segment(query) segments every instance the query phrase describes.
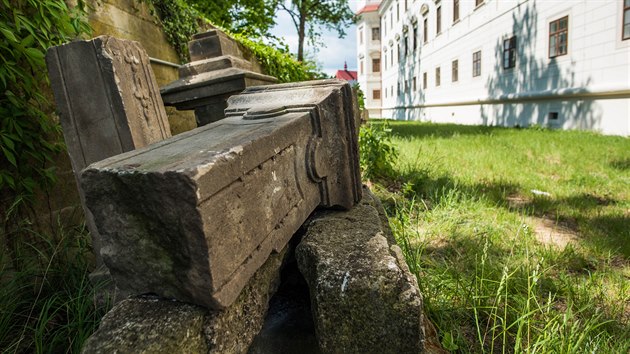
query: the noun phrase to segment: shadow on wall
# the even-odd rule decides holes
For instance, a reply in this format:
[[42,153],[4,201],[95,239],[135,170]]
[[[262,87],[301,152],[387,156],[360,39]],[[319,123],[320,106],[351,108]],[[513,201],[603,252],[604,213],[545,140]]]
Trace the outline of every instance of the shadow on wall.
[[[497,40],[495,47],[495,66],[486,83],[489,97],[496,98],[508,94],[531,93],[556,89],[580,87],[585,88],[591,83],[590,77],[586,82],[576,83],[574,68],[575,64],[570,57],[571,45],[569,41],[569,54],[555,58],[548,59],[547,39],[540,41],[546,48],[536,48],[537,41],[538,17],[535,0],[531,6],[521,5],[512,13],[512,32]],[[592,99],[549,99],[543,100],[503,104],[483,105],[479,108],[483,125],[518,126],[524,127],[534,125],[553,128],[597,130],[600,126],[602,111]],[[516,36],[516,65],[512,68],[504,69],[504,40],[508,40],[512,36]],[[537,50],[545,53],[544,59],[537,59],[535,54]],[[563,70],[561,63],[568,63],[569,67]],[[569,31],[571,31],[571,22],[569,22]],[[543,37],[549,33],[542,33]]]
[[[416,67],[420,68],[422,45],[412,24],[398,44],[399,56],[398,75],[397,77],[398,81],[396,89],[397,90],[395,107],[399,107],[393,111],[392,118],[398,120],[405,120],[418,121],[422,120],[423,108],[403,108],[424,103],[425,98],[423,90],[420,89],[422,82],[421,73],[416,73]],[[413,48],[413,43],[416,43],[417,48]],[[411,38],[413,42],[408,41]],[[418,58],[417,62],[414,58]],[[415,81],[415,89],[414,86],[414,79]]]

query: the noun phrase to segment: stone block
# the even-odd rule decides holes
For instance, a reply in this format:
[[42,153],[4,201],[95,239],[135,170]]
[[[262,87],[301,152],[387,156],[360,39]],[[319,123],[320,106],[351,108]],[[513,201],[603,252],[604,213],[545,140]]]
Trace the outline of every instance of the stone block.
[[161,92],[165,105],[174,106],[179,110],[194,110],[198,127],[225,118],[224,111],[227,107],[227,99],[249,87],[275,83],[278,79],[260,73],[260,68],[255,58],[250,61],[243,59],[243,54],[237,42],[218,30],[212,30],[195,35],[189,45],[189,51],[192,62],[181,66],[179,70],[179,79],[170,83],[162,88]]
[[288,246],[279,253],[273,253],[265,263],[255,274],[234,303],[225,310],[208,310],[202,307],[152,296],[135,297],[124,300],[115,306],[102,320],[99,329],[86,341],[82,353],[90,353],[207,353],[213,354],[226,353],[246,353],[263,324],[270,298],[277,288],[280,281],[280,270],[287,256],[293,251]]
[[356,104],[349,84],[338,80],[319,81],[251,88],[228,100],[227,118],[142,149],[116,156],[91,165],[83,172],[82,181],[88,207],[95,216],[99,232],[103,235],[101,254],[117,285],[121,290],[136,294],[149,293],[220,309],[231,305],[252,275],[265,261],[271,252],[280,250],[317,206],[351,208],[361,197],[361,186],[358,161]]
[[[89,41],[77,41],[48,49],[46,57],[49,75],[72,168],[77,179],[82,169],[94,162],[162,140],[170,136],[170,128],[156,81],[152,72],[147,54],[137,42],[102,36]],[[96,250],[100,249],[100,237],[94,224],[92,214],[86,209],[86,221]],[[79,194],[84,205],[83,194],[79,186]],[[97,254],[97,266],[103,264]]]
[[203,60],[227,55],[237,57],[243,57],[243,54],[238,45],[238,43],[219,30],[214,29],[203,33],[195,34],[188,45],[191,62]]
[[296,249],[298,266],[309,286],[311,297],[311,304],[320,348],[323,353],[419,353],[423,351],[422,300],[415,277],[410,273],[402,254],[391,233],[379,200],[366,189],[363,193],[363,200],[350,211],[319,211],[304,224],[305,236]]

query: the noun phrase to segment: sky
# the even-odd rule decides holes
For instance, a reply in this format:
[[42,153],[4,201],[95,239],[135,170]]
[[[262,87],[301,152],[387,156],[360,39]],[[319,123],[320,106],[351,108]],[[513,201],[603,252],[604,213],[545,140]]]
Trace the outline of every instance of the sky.
[[[322,35],[322,41],[327,46],[320,48],[315,58],[321,70],[327,74],[332,76],[339,70],[344,69],[344,62],[347,62],[348,70],[356,70],[357,65],[356,60],[356,25],[351,25],[346,30],[346,35],[343,39],[339,39],[336,32],[323,29],[319,30]],[[284,11],[279,11],[276,15],[276,25],[271,32],[278,37],[283,37],[285,41],[289,46],[292,53],[297,53],[297,48],[298,38],[296,29],[289,15]],[[349,5],[353,12],[357,11],[357,0],[349,0]],[[307,51],[312,52],[312,48],[306,47]]]

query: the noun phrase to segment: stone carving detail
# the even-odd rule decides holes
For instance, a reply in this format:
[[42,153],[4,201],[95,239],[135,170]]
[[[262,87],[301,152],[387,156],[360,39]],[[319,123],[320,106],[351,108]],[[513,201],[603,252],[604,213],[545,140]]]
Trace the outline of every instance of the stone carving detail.
[[101,253],[119,288],[126,293],[152,293],[219,309],[230,306],[255,271],[265,262],[270,253],[282,250],[295,232],[317,206],[350,208],[361,198],[361,185],[358,165],[356,105],[350,85],[337,79],[314,82],[255,87],[229,99],[225,119],[177,136],[157,144],[95,163],[84,171],[82,181],[88,206],[95,216],[98,229],[104,235]]

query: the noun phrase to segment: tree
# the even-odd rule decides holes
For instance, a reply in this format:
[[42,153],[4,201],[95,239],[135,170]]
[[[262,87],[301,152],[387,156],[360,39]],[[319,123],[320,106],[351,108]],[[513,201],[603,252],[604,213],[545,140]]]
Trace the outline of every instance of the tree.
[[201,13],[213,23],[229,30],[235,33],[240,33],[252,37],[270,37],[270,30],[275,24],[274,18],[278,0],[185,0],[194,8]]
[[298,34],[298,50],[297,57],[298,61],[304,61],[304,41],[307,36],[310,43],[314,44],[318,43],[320,36],[317,30],[320,26],[332,30],[336,30],[340,38],[343,38],[346,34],[345,30],[347,26],[354,22],[354,15],[348,4],[348,0],[279,0],[278,7],[282,10],[286,11],[291,17]]

